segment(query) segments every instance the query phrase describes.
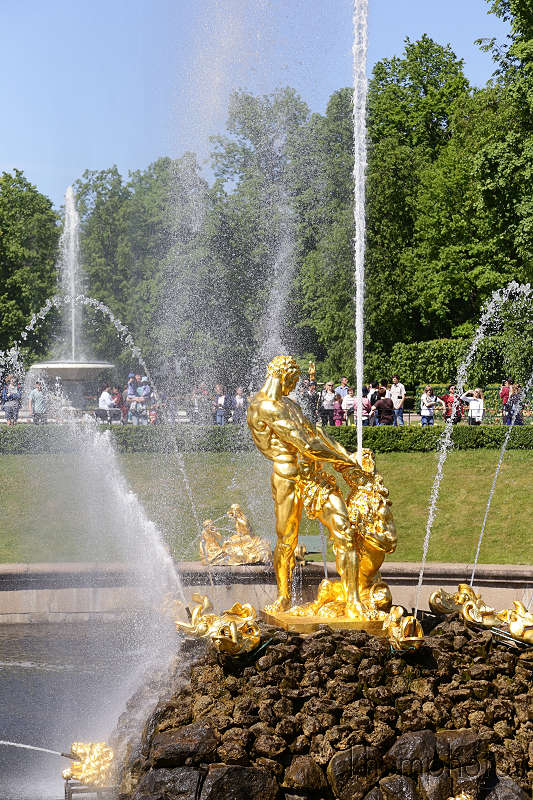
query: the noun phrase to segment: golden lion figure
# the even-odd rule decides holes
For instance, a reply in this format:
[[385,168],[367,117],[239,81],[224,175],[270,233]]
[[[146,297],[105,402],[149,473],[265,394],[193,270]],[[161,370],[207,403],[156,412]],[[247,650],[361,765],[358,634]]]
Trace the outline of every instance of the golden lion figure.
[[[300,374],[298,365],[291,356],[278,356],[268,364],[266,382],[249,404],[248,421],[254,442],[261,453],[273,463],[271,483],[275,509],[277,540],[274,557],[278,594],[276,601],[265,610],[274,615],[290,608],[290,590],[301,515],[304,509],[310,519],[319,519],[328,530],[335,554],[340,582],[323,581],[316,602],[290,611],[299,615],[346,616],[355,620],[380,619],[391,607],[390,590],[380,579],[379,570],[386,553],[394,551],[396,544],[396,535],[388,495],[380,476],[376,474],[371,451],[365,451],[362,465],[341,445],[305,417],[299,405],[288,397],[296,386]],[[324,469],[324,465],[329,465],[344,477],[351,489],[346,502],[334,477]]]

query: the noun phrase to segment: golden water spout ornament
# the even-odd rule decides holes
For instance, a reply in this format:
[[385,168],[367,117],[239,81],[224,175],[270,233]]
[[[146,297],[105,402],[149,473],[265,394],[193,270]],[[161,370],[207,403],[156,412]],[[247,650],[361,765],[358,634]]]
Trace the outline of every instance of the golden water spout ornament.
[[504,609],[499,611],[487,605],[479,593],[467,584],[459,584],[457,592],[453,593],[446,593],[442,588],[434,592],[429,599],[430,609],[435,613],[447,615],[458,611],[466,622],[479,624],[485,627],[498,629],[508,633],[517,640],[533,645],[533,616],[520,601],[514,600],[512,609]]
[[104,742],[90,743],[76,742],[71,745],[71,753],[76,758],[70,766],[62,772],[62,777],[66,780],[75,780],[87,786],[101,787],[108,786],[110,781],[114,755],[112,748]]
[[191,596],[196,605],[192,612],[190,623],[176,621],[177,630],[195,638],[209,638],[218,652],[231,656],[237,656],[255,650],[260,644],[261,635],[259,627],[256,621],[257,614],[254,608],[249,604],[236,603],[228,610],[219,615],[215,614],[211,603],[207,596],[196,593]]
[[[362,627],[382,633],[382,622],[391,608],[392,600],[388,587],[381,579],[379,570],[386,554],[393,552],[396,546],[396,534],[388,492],[376,470],[371,450],[363,451],[362,464],[340,444],[306,418],[299,405],[289,397],[297,384],[300,372],[296,361],[290,356],[277,356],[268,364],[266,381],[258,393],[251,399],[248,410],[248,422],[254,442],[259,450],[273,465],[271,481],[275,509],[277,542],[273,557],[277,586],[277,600],[265,609],[266,614],[282,625],[290,616],[295,622],[294,630],[306,630],[301,618],[308,617],[309,626],[320,619],[337,620],[337,627]],[[326,527],[335,555],[340,582],[326,581],[321,583],[316,601],[290,610],[291,582],[301,516],[304,508],[309,519],[318,519]],[[332,469],[343,477],[349,488],[346,501],[334,475],[327,469]]]
[[223,541],[221,533],[210,519],[204,520],[200,544],[200,551],[203,563],[214,566],[224,566],[263,563],[270,561],[272,557],[272,551],[269,543],[260,537],[253,535],[250,525],[240,505],[234,503],[227,512],[229,519],[233,521],[236,533]]

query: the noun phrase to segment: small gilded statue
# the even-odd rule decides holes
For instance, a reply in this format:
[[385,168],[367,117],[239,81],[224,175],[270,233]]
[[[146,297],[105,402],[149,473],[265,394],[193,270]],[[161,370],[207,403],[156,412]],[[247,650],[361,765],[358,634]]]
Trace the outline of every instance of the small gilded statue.
[[[300,372],[296,361],[291,356],[277,356],[268,365],[266,383],[251,400],[248,411],[248,422],[254,442],[261,453],[273,463],[271,482],[275,509],[277,542],[274,554],[274,565],[277,583],[277,600],[264,611],[274,616],[290,610],[291,582],[301,516],[304,509],[310,519],[318,519],[327,528],[335,553],[340,582],[325,581],[321,584],[316,602],[289,611],[296,615],[343,617],[362,621],[383,619],[390,610],[392,601],[388,586],[380,579],[379,570],[386,553],[392,552],[396,545],[396,534],[387,491],[375,469],[371,451],[365,451],[362,465],[340,444],[307,419],[298,404],[288,397],[297,385]],[[323,468],[327,464],[344,477],[351,490],[346,501],[334,476]]]
[[242,565],[269,562],[272,557],[272,551],[269,543],[252,533],[249,523],[240,505],[234,503],[227,512],[228,518],[233,521],[236,533],[224,540],[212,520],[204,520],[200,544],[201,555],[203,563],[215,566]]
[[176,629],[192,637],[210,639],[216,650],[222,654],[230,656],[236,656],[255,650],[260,643],[261,635],[259,627],[256,621],[256,610],[249,604],[235,603],[231,608],[218,615],[213,612],[212,604],[207,596],[194,593],[192,598],[196,605],[191,614],[191,621],[187,623],[176,620]]
[[309,382],[312,383],[316,383],[316,367],[314,361],[310,360],[309,363],[308,373],[309,377]]
[[63,771],[61,776],[66,780],[75,780],[85,785],[97,787],[109,786],[114,755],[112,748],[104,742],[90,743],[76,742],[71,745],[71,752],[74,759],[72,765]]

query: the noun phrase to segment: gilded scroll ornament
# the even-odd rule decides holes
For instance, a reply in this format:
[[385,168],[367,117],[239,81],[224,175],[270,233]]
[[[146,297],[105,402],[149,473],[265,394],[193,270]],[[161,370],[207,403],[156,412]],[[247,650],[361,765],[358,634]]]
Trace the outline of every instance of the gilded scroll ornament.
[[499,611],[487,605],[479,593],[467,584],[460,584],[456,593],[448,593],[441,589],[435,591],[429,598],[429,605],[433,612],[446,615],[459,612],[465,621],[482,625],[488,628],[496,628],[507,632],[515,639],[533,645],[533,616],[520,601],[514,600],[512,609],[504,609]]

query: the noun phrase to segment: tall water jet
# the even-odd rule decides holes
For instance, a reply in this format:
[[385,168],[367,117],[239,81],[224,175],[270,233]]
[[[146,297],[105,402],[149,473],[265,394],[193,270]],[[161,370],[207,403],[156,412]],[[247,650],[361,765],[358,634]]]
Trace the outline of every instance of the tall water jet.
[[78,338],[79,334],[77,327],[79,311],[76,306],[75,297],[82,292],[82,285],[79,254],[79,235],[80,219],[76,208],[74,192],[72,186],[68,186],[65,196],[65,214],[64,229],[60,239],[60,255],[58,263],[61,287],[64,295],[69,296],[69,313],[64,315],[63,324],[68,334],[65,338],[70,339],[70,361],[74,362],[80,353]]
[[531,284],[519,284],[513,281],[504,288],[493,292],[491,298],[485,303],[480,322],[463,363],[459,367],[455,383],[456,387],[455,398],[451,415],[445,425],[445,429],[439,440],[439,457],[435,476],[431,491],[426,530],[423,545],[423,551],[416,592],[415,607],[415,616],[419,607],[424,572],[432,530],[435,519],[440,488],[445,463],[452,444],[453,425],[452,421],[456,413],[467,377],[468,370],[473,360],[479,345],[486,334],[489,325],[504,303],[515,297],[529,299],[531,295]]
[[[486,507],[475,554],[470,581],[470,586],[474,586],[474,580],[487,521],[499,474],[510,437],[520,411],[520,403],[514,406],[511,419],[510,425],[509,425],[501,447],[498,461],[490,491]],[[533,373],[521,394],[521,399],[525,400],[533,385]]]
[[367,154],[366,110],[368,87],[366,71],[368,46],[368,0],[354,0],[353,26],[354,30],[353,59],[353,76],[354,84],[353,107],[354,142],[354,211],[355,233],[354,243],[355,273],[356,387],[357,419],[357,458],[361,464],[362,458],[362,395],[364,358],[363,350],[365,241],[366,230],[365,211],[365,202]]
[[[82,352],[81,341],[81,305],[78,298],[83,298],[83,278],[80,262],[80,219],[76,207],[74,189],[69,185],[65,195],[65,213],[64,228],[60,240],[60,250],[57,264],[64,306],[62,317],[62,329],[64,333],[64,341],[56,347],[56,359],[31,365],[30,370],[34,379],[38,376],[43,377],[49,384],[60,378],[71,405],[83,407],[85,403],[85,387],[88,381],[95,382],[101,374],[114,368],[112,363],[100,361],[89,361]],[[65,351],[67,357],[63,359],[59,358]]]

